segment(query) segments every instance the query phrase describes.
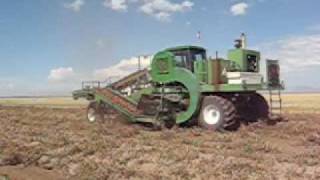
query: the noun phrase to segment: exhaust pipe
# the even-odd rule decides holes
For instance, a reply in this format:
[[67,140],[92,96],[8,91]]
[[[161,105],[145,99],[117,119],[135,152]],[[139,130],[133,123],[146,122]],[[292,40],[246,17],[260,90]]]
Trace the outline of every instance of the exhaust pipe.
[[240,40],[241,38],[241,47],[242,49],[246,49],[247,47],[247,38],[244,32],[243,34],[242,32],[241,36]]

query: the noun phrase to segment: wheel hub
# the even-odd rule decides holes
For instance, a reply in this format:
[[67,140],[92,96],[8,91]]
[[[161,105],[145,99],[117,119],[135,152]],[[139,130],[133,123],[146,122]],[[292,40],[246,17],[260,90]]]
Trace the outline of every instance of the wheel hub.
[[88,110],[88,114],[87,114],[89,122],[95,122],[96,120],[96,113],[95,109],[91,108]]
[[204,110],[204,121],[208,124],[213,125],[217,124],[220,120],[221,116],[221,114],[217,107],[213,106],[215,105],[209,105],[211,106],[207,106]]

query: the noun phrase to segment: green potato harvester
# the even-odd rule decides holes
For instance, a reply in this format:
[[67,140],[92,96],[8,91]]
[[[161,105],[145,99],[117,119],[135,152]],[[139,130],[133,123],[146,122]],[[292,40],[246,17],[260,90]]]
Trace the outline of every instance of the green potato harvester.
[[[282,106],[281,97],[281,92],[284,88],[283,84],[280,80],[280,67],[277,60],[266,60],[266,78],[262,75],[260,66],[261,62],[261,55],[259,51],[246,49],[246,37],[243,33],[240,39],[236,40],[235,48],[228,51],[227,59],[219,58],[217,55],[215,58],[207,57],[206,49],[198,46],[182,46],[166,49],[157,53],[153,56],[151,64],[149,68],[137,71],[115,82],[104,85],[102,82],[83,82],[82,89],[73,92],[74,99],[85,98],[91,102],[88,107],[87,114],[88,120],[92,122],[103,119],[110,113],[110,109],[121,114],[128,120],[132,122],[143,123],[150,123],[157,127],[165,127],[169,128],[175,125],[198,125],[203,128],[211,130],[228,130],[237,129],[241,122],[249,123],[272,118],[276,116],[280,116]],[[264,91],[269,92],[270,98],[270,104],[259,92]]]

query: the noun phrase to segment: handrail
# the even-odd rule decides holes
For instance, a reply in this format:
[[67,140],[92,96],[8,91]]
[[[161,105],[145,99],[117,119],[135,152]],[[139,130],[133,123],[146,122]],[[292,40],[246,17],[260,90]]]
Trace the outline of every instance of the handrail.
[[82,84],[82,89],[90,89],[97,88],[106,87],[112,83],[109,81],[83,81]]

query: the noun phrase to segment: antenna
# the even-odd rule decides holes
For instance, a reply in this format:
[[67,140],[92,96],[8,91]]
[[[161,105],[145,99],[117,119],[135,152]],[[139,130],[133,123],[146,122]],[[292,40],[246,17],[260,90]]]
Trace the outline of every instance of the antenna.
[[201,33],[200,29],[197,33],[197,38],[200,45],[201,42]]
[[142,70],[141,69],[141,55],[139,55],[138,58],[138,71]]

